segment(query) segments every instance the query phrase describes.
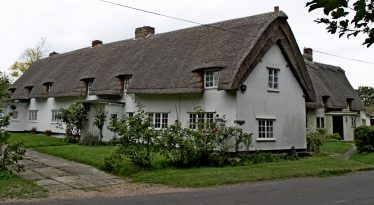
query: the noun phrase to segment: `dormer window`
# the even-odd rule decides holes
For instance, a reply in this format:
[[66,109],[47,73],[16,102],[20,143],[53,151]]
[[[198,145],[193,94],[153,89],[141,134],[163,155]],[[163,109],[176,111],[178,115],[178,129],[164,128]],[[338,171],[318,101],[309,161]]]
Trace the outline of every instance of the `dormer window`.
[[124,81],[123,79],[124,85],[124,93],[128,93],[127,92],[131,78],[131,76],[124,76]]
[[89,96],[92,90],[92,87],[94,79],[89,79],[87,82],[87,96]]
[[44,83],[45,89],[46,87],[46,91],[47,93],[51,92],[53,83],[51,82],[46,82],[48,83]]
[[209,70],[211,71],[205,71],[204,76],[204,82],[205,88],[216,88],[218,87],[219,77],[219,71],[213,71]]
[[10,91],[11,95],[13,95],[16,89],[17,88],[9,88],[8,90]]
[[27,91],[29,96],[29,94],[30,94],[33,87],[34,86],[26,86],[25,88]]

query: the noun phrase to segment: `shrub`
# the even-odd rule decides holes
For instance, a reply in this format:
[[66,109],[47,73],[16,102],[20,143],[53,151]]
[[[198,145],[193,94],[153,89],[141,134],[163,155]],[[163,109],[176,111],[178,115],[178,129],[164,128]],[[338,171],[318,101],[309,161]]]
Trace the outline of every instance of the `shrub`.
[[103,136],[103,129],[105,121],[107,116],[107,112],[105,110],[103,105],[98,105],[98,107],[96,107],[95,114],[94,124],[99,130],[99,141],[102,142]]
[[91,133],[89,133],[84,135],[83,135],[79,143],[79,144],[93,146],[98,145],[100,141],[100,137]]
[[354,132],[354,142],[359,153],[374,152],[374,127],[372,126],[361,126],[357,128],[356,128]]
[[325,140],[341,140],[341,135],[340,137],[339,133],[336,133],[332,134],[327,134],[324,136]]
[[51,130],[45,130],[44,133],[46,136],[51,136],[52,132]]
[[315,154],[320,153],[323,143],[324,136],[319,132],[312,132],[307,134],[307,152],[312,153],[310,154]]
[[[0,130],[0,176],[4,176],[8,173],[12,171],[14,171],[19,172],[23,170],[23,165],[19,164],[19,161],[23,159],[24,154],[26,150],[21,147],[22,144],[20,143],[9,144],[8,141],[9,135],[6,131],[2,130]],[[5,127],[9,125],[9,116],[4,116],[0,117],[0,127]]]
[[37,132],[37,128],[36,127],[32,127],[30,131],[31,134],[36,134]]
[[149,167],[158,147],[157,145],[158,133],[155,129],[150,129],[151,125],[149,118],[146,114],[142,108],[142,105],[138,104],[137,106],[138,108],[137,112],[132,117],[124,116],[120,119],[112,119],[108,128],[118,137],[119,147],[119,153],[124,155],[128,157],[134,164],[140,167]]

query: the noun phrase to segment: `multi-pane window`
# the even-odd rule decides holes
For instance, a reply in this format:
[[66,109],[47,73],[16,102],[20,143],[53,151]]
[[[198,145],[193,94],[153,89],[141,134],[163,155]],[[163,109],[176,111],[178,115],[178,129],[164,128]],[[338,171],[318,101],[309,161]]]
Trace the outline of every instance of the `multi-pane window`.
[[134,115],[134,113],[132,112],[127,112],[128,117],[133,117]]
[[18,111],[15,111],[11,112],[11,118],[14,120],[18,119]]
[[200,129],[205,128],[209,128],[213,125],[214,121],[214,113],[212,112],[207,112],[203,113],[190,113],[189,116],[189,128],[191,129],[195,129],[199,128]]
[[258,129],[258,138],[274,138],[274,131],[273,133],[274,127],[274,120],[270,119],[261,119],[259,120],[258,121],[259,124]]
[[204,80],[205,84],[205,88],[214,88],[218,87],[219,75],[219,71],[206,71],[205,73]]
[[324,129],[325,128],[324,117],[318,117],[316,118],[317,122],[316,120],[317,128],[320,129]]
[[29,110],[29,121],[37,121],[37,110]]
[[90,95],[91,89],[92,91],[93,79],[89,79],[91,80],[88,80],[87,85],[87,95]]
[[58,122],[58,117],[57,119],[58,114],[58,110],[51,110],[51,122],[54,123]]
[[272,68],[268,68],[268,88],[271,89],[276,89],[276,91],[279,87],[278,82],[278,77],[279,69]]
[[351,119],[351,127],[354,128],[356,127],[356,124],[355,117],[352,116]]
[[362,119],[362,125],[365,126],[366,126],[366,120],[364,119]]
[[148,113],[149,119],[150,119],[151,127],[156,128],[154,129],[166,128],[168,125],[168,113]]
[[130,76],[126,76],[125,78],[124,76],[124,92],[126,93],[127,92],[131,77]]

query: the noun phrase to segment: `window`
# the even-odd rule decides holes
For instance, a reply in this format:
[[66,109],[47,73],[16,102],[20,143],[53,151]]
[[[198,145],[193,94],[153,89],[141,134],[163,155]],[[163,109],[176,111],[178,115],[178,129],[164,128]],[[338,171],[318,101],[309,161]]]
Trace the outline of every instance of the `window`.
[[49,93],[52,89],[52,84],[50,83],[48,84],[47,85],[47,90]]
[[195,129],[199,128],[200,129],[205,128],[209,128],[213,125],[214,121],[214,113],[212,112],[207,112],[203,113],[190,113],[189,116],[189,128],[191,129]]
[[355,120],[356,118],[352,116],[351,119],[351,127],[354,128],[356,127],[356,121]]
[[271,120],[267,119],[260,119],[262,120],[258,120],[259,125],[258,128],[258,138],[270,138],[270,139],[274,138],[273,128],[274,122],[274,121],[272,118]]
[[129,76],[125,76],[124,79],[124,93],[126,93],[127,92],[131,77]]
[[205,74],[204,78],[205,84],[205,88],[216,88],[218,87],[219,75],[219,71],[206,71]]
[[29,121],[37,121],[37,110],[29,110]]
[[58,121],[57,114],[58,116],[58,110],[51,110],[51,122],[53,123],[57,123]]
[[133,117],[134,115],[134,113],[132,112],[127,112],[128,117]]
[[92,91],[93,79],[91,79],[87,81],[87,95],[90,95],[91,89]]
[[365,126],[366,126],[366,120],[364,119],[362,119],[362,125]]
[[15,111],[11,112],[11,119],[16,120],[18,119],[18,111]]
[[154,129],[166,128],[168,125],[168,113],[148,113],[151,125],[151,127],[156,128]]
[[324,129],[325,128],[324,121],[324,117],[318,117],[316,118],[317,122],[317,128],[320,129]]
[[268,73],[269,71],[268,78],[268,87],[269,89],[273,89],[278,90],[279,86],[278,83],[278,77],[279,69],[273,68],[268,68]]

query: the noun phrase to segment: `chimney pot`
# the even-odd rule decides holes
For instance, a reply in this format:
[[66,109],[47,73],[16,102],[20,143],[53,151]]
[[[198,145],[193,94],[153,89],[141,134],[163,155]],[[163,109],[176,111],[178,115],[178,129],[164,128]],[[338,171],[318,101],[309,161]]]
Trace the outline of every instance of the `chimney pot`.
[[60,54],[54,51],[50,53],[49,54],[50,57],[55,55]]
[[142,27],[136,28],[135,31],[135,39],[142,39],[146,38],[151,35],[154,35],[155,33],[155,28],[148,26],[144,26]]
[[306,48],[305,46],[303,53],[304,58],[310,61],[313,61],[313,52],[312,48]]
[[100,40],[95,40],[93,41],[92,42],[92,48],[96,47],[103,44],[104,43]]
[[274,8],[274,12],[278,12],[277,13],[280,11],[279,6],[275,6]]

